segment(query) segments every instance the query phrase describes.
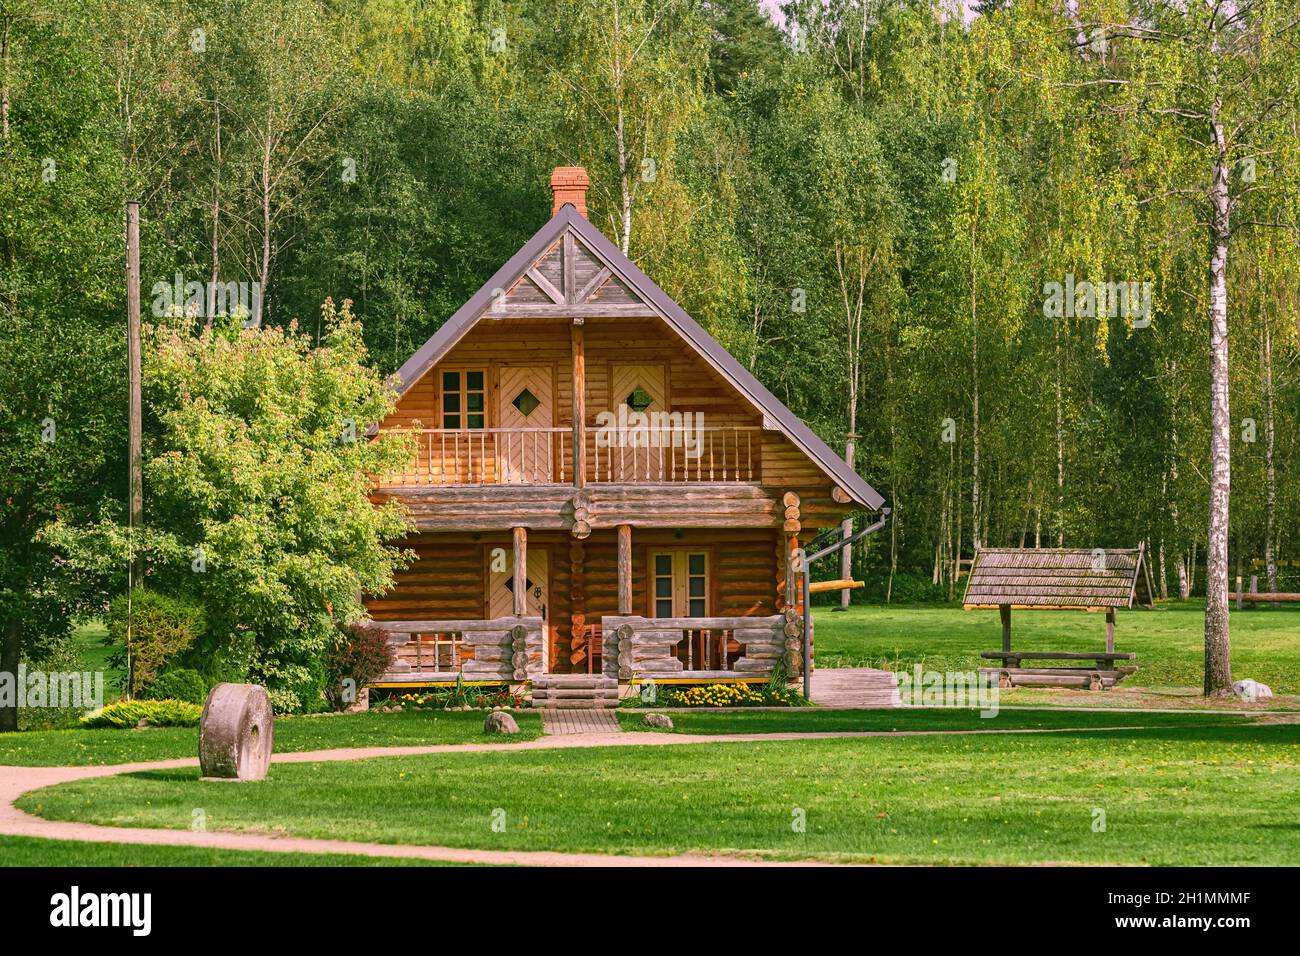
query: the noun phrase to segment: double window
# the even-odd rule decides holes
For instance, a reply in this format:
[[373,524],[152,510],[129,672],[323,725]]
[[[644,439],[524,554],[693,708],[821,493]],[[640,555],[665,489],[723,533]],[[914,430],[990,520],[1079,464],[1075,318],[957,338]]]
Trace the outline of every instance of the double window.
[[442,428],[447,429],[482,429],[486,427],[485,413],[486,403],[485,371],[481,370],[448,370],[442,372]]
[[654,552],[650,556],[652,575],[653,613],[655,617],[708,617],[709,565],[707,552],[681,550],[677,551]]

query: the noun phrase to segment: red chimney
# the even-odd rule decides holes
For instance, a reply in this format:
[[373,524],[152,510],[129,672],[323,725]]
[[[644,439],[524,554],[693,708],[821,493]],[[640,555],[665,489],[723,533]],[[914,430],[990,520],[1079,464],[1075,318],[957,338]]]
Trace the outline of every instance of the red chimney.
[[586,194],[590,180],[585,167],[556,167],[551,178],[551,186],[554,196],[552,215],[556,215],[565,203],[571,203],[582,216],[587,217]]

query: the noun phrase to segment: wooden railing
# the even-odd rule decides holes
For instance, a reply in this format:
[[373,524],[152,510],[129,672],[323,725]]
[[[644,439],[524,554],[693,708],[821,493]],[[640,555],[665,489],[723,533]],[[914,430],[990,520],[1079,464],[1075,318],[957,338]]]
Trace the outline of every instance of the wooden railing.
[[[516,484],[525,485],[572,483],[573,431],[567,428],[407,429],[416,440],[416,454],[403,470],[378,480],[379,486]],[[669,430],[646,430],[634,436],[613,434],[599,428],[585,429],[586,479],[592,483],[720,483],[755,482],[761,479],[761,429],[753,426],[710,426],[691,433],[688,444]]]
[[770,673],[778,660],[784,660],[789,674],[799,671],[802,624],[797,614],[791,613],[764,617],[652,618],[607,615],[602,618],[604,641],[603,670],[606,675],[624,680],[640,677],[717,679],[722,677],[759,676]]
[[435,429],[409,430],[417,442],[416,455],[404,470],[379,480],[381,486],[408,485],[549,484],[566,482],[571,474],[572,429],[564,428],[490,428],[486,429]]
[[761,429],[756,426],[709,426],[683,434],[667,429],[646,429],[639,432],[610,433],[600,428],[586,428],[586,445],[590,480],[600,483],[687,483],[754,482],[761,477]]
[[541,617],[505,617],[489,620],[410,621],[377,621],[374,625],[387,632],[394,661],[377,683],[432,683],[455,679],[458,674],[466,680],[523,681],[544,670],[543,624]]

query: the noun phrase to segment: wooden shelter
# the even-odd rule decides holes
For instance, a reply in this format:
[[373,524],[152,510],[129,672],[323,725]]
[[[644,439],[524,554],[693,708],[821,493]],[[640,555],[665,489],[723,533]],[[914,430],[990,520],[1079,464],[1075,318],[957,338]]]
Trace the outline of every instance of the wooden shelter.
[[[1109,687],[1136,668],[1115,666],[1116,660],[1134,660],[1135,654],[1114,651],[1116,614],[1120,608],[1153,607],[1154,588],[1143,546],[1133,549],[1050,549],[994,548],[981,549],[975,554],[964,600],[964,608],[999,608],[1002,626],[1002,650],[984,652],[981,656],[1003,662],[997,670],[1001,685],[1031,684],[1066,686]],[[1013,609],[1043,609],[1099,611],[1106,613],[1106,643],[1105,652],[1013,651],[1011,645],[1011,613]],[[1025,660],[1095,661],[1094,668],[1062,666],[1023,668],[1019,665]]]
[[374,622],[389,632],[397,660],[379,685],[420,685],[458,680],[531,684],[535,698],[601,706],[616,703],[615,682],[761,679],[781,660],[792,677],[802,666],[802,608],[796,560],[801,545],[855,512],[879,510],[884,499],[586,218],[586,170],[562,167],[552,176],[552,217],[397,371],[397,408],[369,433],[403,432],[412,438],[415,452],[403,470],[377,478],[373,499],[400,501],[412,518],[415,532],[403,542],[418,556],[389,593],[366,602]]

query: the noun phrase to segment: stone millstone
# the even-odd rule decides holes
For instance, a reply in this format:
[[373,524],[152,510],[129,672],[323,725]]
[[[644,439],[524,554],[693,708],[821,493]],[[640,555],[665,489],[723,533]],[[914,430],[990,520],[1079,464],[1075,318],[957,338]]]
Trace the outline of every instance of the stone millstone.
[[205,703],[200,723],[199,751],[202,778],[206,779],[252,781],[266,778],[273,745],[273,710],[266,690],[260,685],[221,683],[211,690]]
[[670,730],[674,727],[672,720],[667,715],[655,713],[644,714],[640,722],[644,726]]
[[491,734],[515,734],[519,732],[519,728],[514,718],[509,714],[502,711],[496,711],[489,714],[485,721],[484,732]]

